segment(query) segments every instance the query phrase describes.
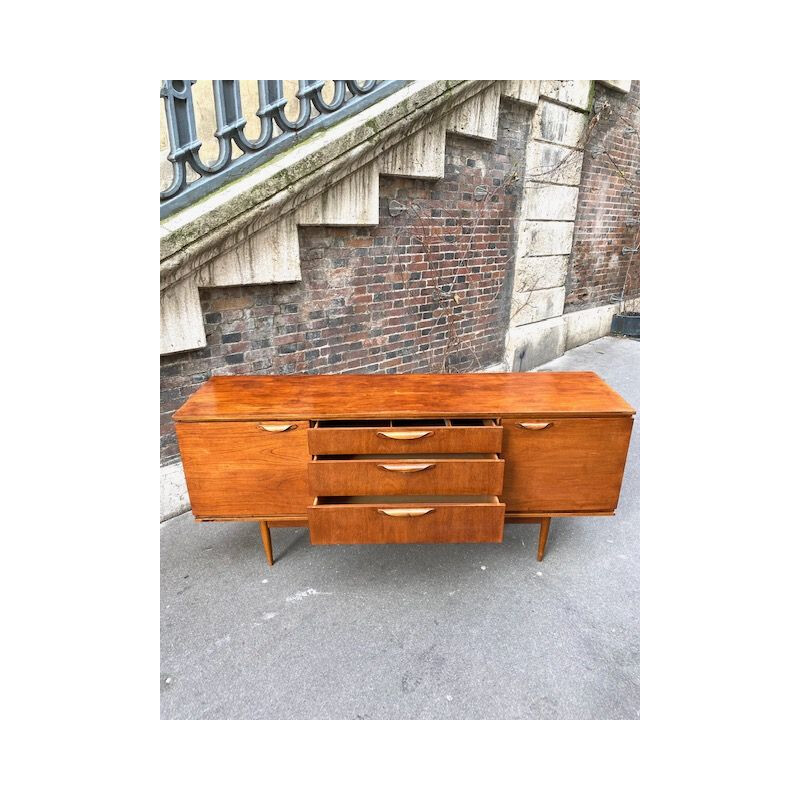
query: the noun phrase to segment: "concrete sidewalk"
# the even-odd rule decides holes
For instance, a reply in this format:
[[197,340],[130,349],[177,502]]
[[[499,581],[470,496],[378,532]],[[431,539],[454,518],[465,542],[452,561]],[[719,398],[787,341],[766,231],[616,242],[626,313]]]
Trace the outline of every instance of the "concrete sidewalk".
[[[161,706],[164,719],[638,719],[639,710],[639,418],[637,414],[617,516],[554,519],[544,562],[534,558],[539,526],[507,525],[503,544],[310,547],[307,529],[276,529],[273,535],[276,564],[271,570],[266,564],[256,523],[197,523],[186,513],[161,525]],[[539,370],[594,370],[638,410],[639,403],[639,341],[606,337],[575,349]]]

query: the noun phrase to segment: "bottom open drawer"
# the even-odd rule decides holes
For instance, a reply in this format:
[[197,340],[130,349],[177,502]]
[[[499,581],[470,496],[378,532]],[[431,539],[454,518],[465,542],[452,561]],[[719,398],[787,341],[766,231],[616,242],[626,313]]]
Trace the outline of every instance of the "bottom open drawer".
[[311,544],[427,543],[470,542],[502,542],[505,507],[495,496],[373,496],[317,497],[308,510]]

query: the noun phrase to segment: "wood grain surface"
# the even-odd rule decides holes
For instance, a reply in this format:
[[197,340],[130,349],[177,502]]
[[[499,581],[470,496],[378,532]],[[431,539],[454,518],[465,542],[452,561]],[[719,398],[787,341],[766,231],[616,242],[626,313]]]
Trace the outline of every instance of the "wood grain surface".
[[522,416],[537,417],[586,416],[630,416],[635,410],[593,372],[544,372],[526,373],[361,375],[216,376],[204,383],[173,416],[176,421],[185,422],[220,420],[268,420],[354,418]]
[[[443,453],[498,453],[501,448],[503,429],[498,425],[488,425],[455,427],[451,426],[421,425],[417,428],[364,427],[358,428],[311,428],[308,433],[309,452],[318,455],[355,454],[418,454],[438,452]],[[396,434],[405,435],[410,433],[421,434],[417,437],[408,439],[389,438]]]
[[[316,504],[308,509],[311,544],[421,543],[468,542],[501,542],[503,538],[503,524],[504,506],[492,497],[492,502],[476,503],[407,502],[399,503],[363,503],[350,505]],[[381,513],[382,509],[409,509],[424,508],[433,510],[421,516],[391,516]]]
[[408,460],[400,461],[390,458],[367,460],[316,460],[309,463],[309,481],[310,493],[314,495],[364,495],[387,494],[393,495],[416,494],[439,495],[460,494],[499,495],[503,486],[503,462],[494,456],[481,459],[448,459]]
[[[626,459],[632,424],[632,417],[613,419],[552,419],[548,427],[540,429],[522,429],[515,420],[504,420],[503,458],[506,462],[503,492],[501,498],[510,512],[535,512],[591,510],[598,511],[613,510],[617,505]],[[542,422],[546,420],[525,420],[526,422]]]
[[312,499],[308,492],[307,475],[309,457],[307,446],[308,421],[295,421],[292,429],[281,432],[264,431],[256,422],[177,424],[176,429],[193,513],[197,517],[265,517],[269,515],[304,515]]

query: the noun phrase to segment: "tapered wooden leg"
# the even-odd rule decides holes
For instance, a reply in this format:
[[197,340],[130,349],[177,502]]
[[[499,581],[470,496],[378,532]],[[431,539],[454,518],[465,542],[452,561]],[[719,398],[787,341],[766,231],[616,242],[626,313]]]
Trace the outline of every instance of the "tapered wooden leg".
[[547,517],[541,518],[537,560],[542,562],[548,537],[551,518]]
[[262,540],[268,564],[271,566],[273,565],[273,557],[271,537],[270,530],[267,522],[263,520],[259,522],[261,535]]

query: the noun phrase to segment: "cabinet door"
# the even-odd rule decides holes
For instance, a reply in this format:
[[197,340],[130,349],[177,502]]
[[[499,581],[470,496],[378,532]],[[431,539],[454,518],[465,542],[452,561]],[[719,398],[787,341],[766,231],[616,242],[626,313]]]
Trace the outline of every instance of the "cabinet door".
[[621,418],[539,419],[504,419],[503,456],[506,462],[502,502],[506,503],[507,511],[610,511],[616,508],[623,475],[632,425],[632,417]]
[[312,499],[308,494],[307,473],[309,459],[307,441],[308,421],[270,421],[256,422],[229,422],[177,423],[176,428],[193,514],[198,517],[237,517],[279,515],[306,515],[306,510]]

